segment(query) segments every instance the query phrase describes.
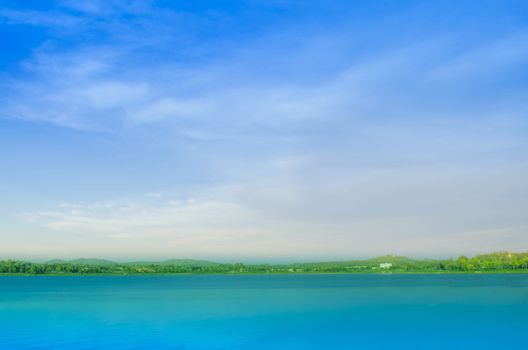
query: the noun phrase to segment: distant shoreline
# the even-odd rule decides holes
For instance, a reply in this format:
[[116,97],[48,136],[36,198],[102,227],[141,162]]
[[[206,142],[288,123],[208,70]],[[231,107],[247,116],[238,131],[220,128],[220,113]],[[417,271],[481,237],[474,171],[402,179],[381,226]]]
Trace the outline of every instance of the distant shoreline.
[[142,261],[123,263],[97,259],[53,260],[43,263],[37,263],[15,260],[0,260],[0,276],[18,276],[38,275],[61,276],[104,276],[177,275],[201,275],[205,274],[216,275],[263,275],[282,274],[286,275],[301,274],[499,274],[528,273],[528,253],[496,252],[494,253],[477,255],[473,257],[460,256],[456,259],[413,259],[401,256],[389,255],[363,260],[355,260],[301,263],[273,264],[219,263],[205,260],[175,259],[157,262]]
[[144,276],[159,277],[192,276],[280,276],[318,275],[393,275],[393,276],[400,275],[515,275],[519,274],[521,275],[528,274],[528,270],[520,270],[516,271],[507,270],[503,271],[493,271],[441,272],[437,271],[423,272],[300,272],[278,273],[146,273],[124,274],[99,274],[95,273],[81,274],[75,273],[65,274],[42,274],[0,273],[0,278],[3,277],[139,277]]

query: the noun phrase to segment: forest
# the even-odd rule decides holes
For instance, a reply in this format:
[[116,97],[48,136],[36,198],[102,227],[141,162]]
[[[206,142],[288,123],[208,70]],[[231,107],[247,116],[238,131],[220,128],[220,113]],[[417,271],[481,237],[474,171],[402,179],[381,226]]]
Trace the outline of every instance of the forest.
[[204,260],[194,260],[176,259],[158,262],[118,262],[96,259],[59,260],[52,260],[45,262],[32,262],[16,260],[0,260],[0,275],[132,275],[155,274],[275,274],[330,273],[485,273],[528,272],[528,253],[496,252],[494,253],[477,255],[473,257],[460,256],[456,259],[413,259],[400,256],[388,255],[370,259],[339,261],[281,264],[218,263]]

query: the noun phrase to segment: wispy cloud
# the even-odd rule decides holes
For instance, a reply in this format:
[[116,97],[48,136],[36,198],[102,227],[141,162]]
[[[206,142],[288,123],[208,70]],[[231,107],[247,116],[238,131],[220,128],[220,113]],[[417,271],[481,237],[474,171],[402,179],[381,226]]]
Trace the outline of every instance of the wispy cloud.
[[26,10],[22,11],[18,10],[0,9],[0,19],[1,19],[9,24],[18,24],[40,26],[55,28],[69,28],[78,26],[82,23],[82,19],[71,15],[56,11],[52,12],[45,12]]
[[[25,213],[26,218],[49,229],[75,235],[81,240],[124,240],[120,251],[133,255],[138,253],[135,244],[158,242],[156,248],[166,255],[182,250],[191,255],[221,257],[255,257],[336,256],[341,257],[398,251],[410,254],[435,254],[441,246],[443,254],[455,254],[467,251],[475,252],[492,249],[514,249],[519,242],[527,243],[523,237],[526,227],[522,208],[526,207],[526,197],[518,193],[527,190],[521,177],[512,174],[525,172],[527,168],[486,170],[487,165],[476,165],[471,169],[451,165],[407,167],[396,169],[392,167],[357,170],[350,169],[342,176],[334,174],[332,168],[309,179],[301,174],[326,164],[319,162],[312,164],[304,162],[292,167],[279,162],[258,181],[234,184],[207,189],[195,197],[179,198],[169,195],[94,203],[68,204],[50,211]],[[505,234],[516,238],[501,241]],[[486,174],[474,175],[485,170]],[[499,178],[504,182],[497,186]]]
[[[172,61],[156,60],[136,65],[128,62],[136,54],[136,45],[97,46],[66,53],[41,52],[25,65],[37,78],[26,81],[14,81],[7,101],[3,103],[2,116],[49,122],[69,127],[106,130],[150,123],[160,123],[193,130],[190,135],[203,133],[212,127],[218,135],[234,129],[292,124],[337,120],[359,121],[363,123],[383,117],[409,119],[427,114],[427,119],[432,121],[458,114],[475,114],[507,104],[522,106],[523,95],[500,96],[500,101],[481,101],[476,106],[470,85],[478,85],[482,81],[474,72],[486,72],[512,70],[512,64],[523,65],[527,58],[520,44],[522,36],[515,39],[508,37],[487,47],[466,50],[451,57],[448,63],[434,63],[434,55],[444,55],[450,52],[449,46],[441,47],[423,44],[381,52],[379,56],[350,63],[314,84],[307,84],[303,78],[292,77],[286,81],[279,76],[268,76],[264,79],[253,69],[244,64],[249,59],[245,52],[236,53],[230,59],[217,62],[207,62],[198,67],[182,65]],[[318,49],[307,44],[304,56],[313,57]],[[460,79],[466,79],[461,89],[455,86]],[[269,53],[284,56],[285,52],[279,50]],[[477,87],[483,96],[488,93],[481,87]],[[454,100],[453,89],[460,95]],[[281,61],[273,60],[273,64],[280,65]],[[31,98],[32,104],[23,103]]]
[[[344,19],[319,26],[310,21],[295,23],[285,20],[240,30],[235,11],[183,11],[140,1],[59,1],[47,10],[0,9],[3,23],[42,27],[46,37],[2,84],[0,117],[52,125],[82,133],[100,132],[132,146],[166,154],[183,177],[157,184],[165,164],[150,161],[150,154],[121,160],[136,171],[124,176],[150,179],[157,191],[137,196],[138,190],[130,187],[122,197],[100,193],[97,200],[85,200],[87,190],[79,190],[80,204],[50,205],[25,213],[25,218],[53,233],[77,234],[93,251],[103,239],[125,242],[132,255],[143,246],[169,254],[175,246],[200,255],[312,254],[345,255],[366,252],[455,252],[461,247],[479,249],[514,248],[516,243],[526,243],[523,233],[527,224],[522,212],[528,193],[523,177],[528,165],[526,89],[522,72],[528,60],[526,29],[521,26],[488,35],[472,36],[464,24],[440,31],[402,20],[406,15],[399,11],[358,24]],[[517,238],[500,243],[500,235],[511,235]],[[186,195],[174,195],[178,188],[189,188]],[[408,36],[405,30],[422,34]],[[268,18],[284,18],[277,14]]]
[[463,51],[441,63],[430,72],[427,78],[443,81],[477,81],[493,77],[501,79],[501,76],[508,76],[508,72],[514,72],[517,66],[526,64],[528,61],[528,32],[522,31],[517,33],[513,33],[470,49]]

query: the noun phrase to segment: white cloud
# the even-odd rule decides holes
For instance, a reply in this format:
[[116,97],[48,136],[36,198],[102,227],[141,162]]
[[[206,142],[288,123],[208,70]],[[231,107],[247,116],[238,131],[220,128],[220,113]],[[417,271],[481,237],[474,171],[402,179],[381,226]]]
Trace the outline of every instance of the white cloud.
[[160,198],[164,196],[164,193],[162,192],[150,192],[146,194],[147,197],[158,198]]
[[[74,236],[78,241],[99,242],[106,240],[106,247],[129,256],[160,252],[165,256],[176,255],[225,258],[327,257],[353,257],[394,252],[413,255],[469,253],[500,249],[514,249],[520,244],[528,243],[525,233],[528,226],[524,213],[528,190],[521,175],[527,168],[499,168],[489,171],[487,165],[475,164],[471,168],[449,164],[394,168],[390,167],[357,170],[342,168],[343,174],[337,177],[333,169],[316,172],[311,170],[326,165],[321,160],[305,160],[301,162],[278,160],[272,163],[259,180],[209,188],[189,198],[176,198],[169,194],[132,199],[90,203],[63,204],[60,208],[24,214],[26,218],[50,230]],[[97,247],[82,246],[74,249],[81,255],[97,255]],[[304,172],[312,172],[312,177],[304,176]]]
[[[50,241],[95,255],[102,249],[121,249],[131,255],[145,251],[206,256],[340,255],[396,253],[460,252],[461,248],[478,250],[511,249],[526,241],[526,182],[523,176],[527,171],[526,145],[526,93],[524,87],[514,87],[514,93],[500,94],[482,82],[483,75],[499,84],[509,78],[499,73],[512,69],[521,69],[527,58],[525,33],[506,34],[493,42],[485,41],[459,49],[458,38],[434,37],[357,52],[355,44],[371,42],[369,37],[340,28],[344,33],[309,35],[272,30],[237,44],[189,39],[202,22],[194,17],[191,25],[174,12],[151,8],[149,4],[99,1],[89,2],[62,1],[63,18],[41,13],[4,11],[0,14],[10,22],[71,29],[71,34],[62,31],[35,50],[24,66],[28,75],[10,79],[0,100],[0,116],[46,123],[86,131],[98,130],[116,134],[172,155],[185,155],[177,168],[206,174],[186,198],[171,196],[173,189],[151,184],[163,191],[144,194],[132,199],[59,204],[25,214],[28,220],[50,230]],[[54,44],[71,35],[78,35],[87,24],[105,40],[86,40],[82,46],[63,47]],[[121,21],[119,13],[141,16],[130,22]],[[175,187],[185,187],[185,180],[174,180]],[[516,239],[500,241],[505,234]],[[140,174],[160,171],[154,167]]]
[[0,9],[0,18],[10,24],[23,24],[56,28],[68,28],[82,24],[82,19],[78,18],[74,16],[59,12],[54,12],[24,11],[20,11],[5,9]]
[[[239,63],[254,57],[245,52],[235,53],[229,60],[205,63],[199,67],[187,67],[168,61],[156,61],[142,65],[134,65],[127,62],[135,53],[136,44],[85,48],[75,53],[58,54],[42,51],[26,65],[36,74],[36,79],[14,82],[8,98],[0,106],[1,115],[9,117],[48,122],[77,129],[113,130],[158,123],[176,132],[186,130],[187,135],[203,139],[212,134],[218,137],[259,132],[265,127],[288,129],[340,120],[346,128],[356,121],[358,127],[384,119],[399,118],[406,120],[426,116],[428,122],[455,117],[455,114],[474,115],[509,105],[509,114],[522,105],[521,95],[500,96],[500,101],[480,101],[476,104],[468,91],[458,90],[460,95],[453,101],[453,84],[446,84],[447,77],[468,74],[466,85],[480,81],[468,71],[485,71],[490,68],[496,69],[523,62],[522,50],[511,53],[512,39],[508,37],[486,49],[490,52],[501,51],[499,58],[486,60],[480,49],[455,55],[448,64],[435,65],[431,57],[439,52],[449,53],[449,45],[424,43],[382,52],[378,56],[358,61],[354,60],[314,84],[307,84],[303,78],[296,77],[286,80],[279,76],[260,77],[253,67]],[[314,52],[306,51],[306,57],[314,56]],[[271,62],[280,66],[281,60]],[[514,62],[507,57],[516,57]],[[470,57],[481,57],[480,61]]]
[[479,80],[487,78],[498,74],[502,74],[519,65],[525,64],[528,60],[528,33],[524,32],[511,34],[494,41],[484,43],[479,46],[467,49],[457,55],[446,60],[430,71],[426,78],[442,82],[452,81]]

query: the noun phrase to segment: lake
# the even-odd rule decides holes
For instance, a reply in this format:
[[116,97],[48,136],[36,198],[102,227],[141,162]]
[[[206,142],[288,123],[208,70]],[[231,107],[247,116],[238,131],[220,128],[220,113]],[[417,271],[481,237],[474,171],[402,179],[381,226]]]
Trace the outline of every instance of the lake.
[[486,275],[388,275],[226,275],[70,277],[0,277],[0,349],[465,349],[528,348],[528,274]]

